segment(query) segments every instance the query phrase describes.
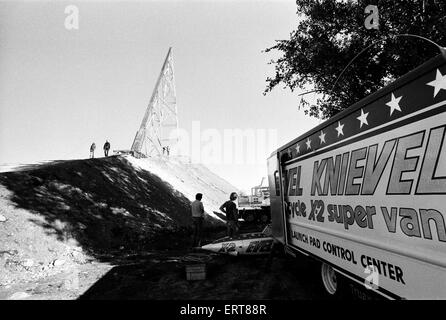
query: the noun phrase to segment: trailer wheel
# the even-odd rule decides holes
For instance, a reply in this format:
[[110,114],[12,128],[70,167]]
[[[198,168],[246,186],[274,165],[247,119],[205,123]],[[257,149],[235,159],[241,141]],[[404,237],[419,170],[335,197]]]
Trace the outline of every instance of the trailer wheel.
[[337,293],[338,289],[338,279],[336,273],[333,268],[329,265],[325,263],[322,263],[321,268],[321,272],[322,282],[326,291],[331,295],[335,295]]

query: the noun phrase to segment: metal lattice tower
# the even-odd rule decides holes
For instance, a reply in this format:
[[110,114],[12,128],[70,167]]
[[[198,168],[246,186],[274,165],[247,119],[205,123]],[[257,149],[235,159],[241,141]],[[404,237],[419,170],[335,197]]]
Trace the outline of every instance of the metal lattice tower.
[[176,134],[178,127],[178,123],[176,97],[173,65],[172,52],[172,48],[169,49],[153,92],[139,129],[132,144],[131,150],[135,156],[150,156],[163,154],[163,147],[169,147],[170,151],[176,145],[178,138]]

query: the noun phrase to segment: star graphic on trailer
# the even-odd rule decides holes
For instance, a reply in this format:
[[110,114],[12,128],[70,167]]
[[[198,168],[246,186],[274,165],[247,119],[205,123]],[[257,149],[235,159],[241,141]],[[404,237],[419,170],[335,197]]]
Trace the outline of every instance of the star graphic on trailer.
[[344,124],[341,124],[339,120],[338,122],[338,126],[335,128],[337,132],[337,133],[338,138],[341,134],[342,136],[344,135],[343,130]]
[[298,155],[300,152],[300,146],[298,143],[295,148]]
[[391,95],[391,100],[385,104],[390,107],[390,116],[392,115],[393,111],[395,111],[396,110],[401,112],[401,110],[399,104],[399,103],[403,96],[400,96],[397,98],[396,99],[393,93]]
[[307,149],[311,149],[311,141],[308,137],[306,143],[307,146]]
[[367,117],[369,113],[368,112],[366,113],[363,112],[363,109],[361,109],[361,115],[358,117],[357,118],[360,122],[360,127],[361,129],[363,124],[368,125]]
[[434,87],[434,99],[441,89],[446,90],[446,74],[444,75],[442,75],[440,71],[437,68],[436,78],[435,80],[428,83],[426,84],[433,87]]
[[319,136],[319,139],[322,141],[319,143],[323,144],[321,143],[326,143],[325,139],[325,135],[326,135],[322,130],[321,133]]

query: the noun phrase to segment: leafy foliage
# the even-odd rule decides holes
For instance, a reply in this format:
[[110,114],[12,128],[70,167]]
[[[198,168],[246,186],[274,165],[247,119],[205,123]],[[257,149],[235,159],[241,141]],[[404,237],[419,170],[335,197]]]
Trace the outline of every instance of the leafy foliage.
[[[438,47],[423,39],[397,35],[406,34],[418,35],[429,39],[442,46],[446,46],[446,0],[380,0],[376,1],[328,0],[296,0],[298,20],[297,29],[291,32],[289,40],[277,40],[275,45],[266,49],[266,53],[276,49],[282,54],[279,58],[270,62],[275,65],[275,76],[267,78],[266,94],[281,83],[292,91],[299,89],[304,91],[312,89],[321,93],[316,101],[308,101],[309,95],[303,95],[299,105],[303,107],[306,114],[323,119],[330,117],[440,53]],[[365,18],[369,15],[364,12],[367,5],[376,5],[379,10],[379,29],[367,29],[364,25]],[[347,65],[348,67],[336,83],[338,77]]]

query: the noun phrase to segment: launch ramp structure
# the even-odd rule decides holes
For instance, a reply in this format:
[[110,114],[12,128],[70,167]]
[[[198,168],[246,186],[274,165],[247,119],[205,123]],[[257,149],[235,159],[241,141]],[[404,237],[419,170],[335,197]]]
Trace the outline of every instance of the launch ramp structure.
[[178,129],[178,122],[176,96],[173,65],[172,52],[172,48],[169,48],[167,55],[165,59],[150,100],[146,110],[139,129],[137,132],[131,148],[131,153],[136,157],[158,156],[167,153],[175,146],[178,141],[177,131]]

